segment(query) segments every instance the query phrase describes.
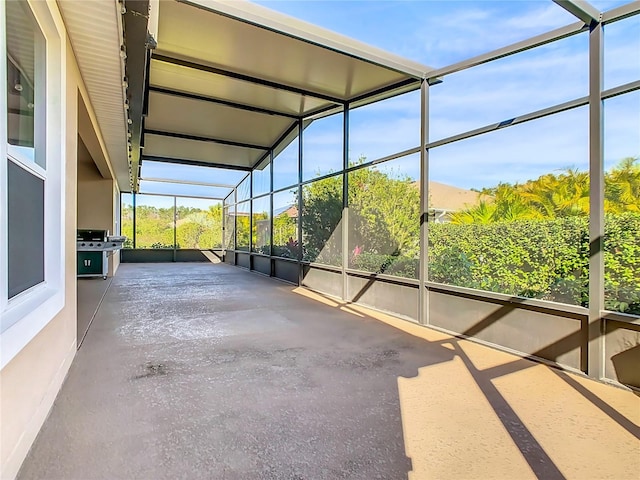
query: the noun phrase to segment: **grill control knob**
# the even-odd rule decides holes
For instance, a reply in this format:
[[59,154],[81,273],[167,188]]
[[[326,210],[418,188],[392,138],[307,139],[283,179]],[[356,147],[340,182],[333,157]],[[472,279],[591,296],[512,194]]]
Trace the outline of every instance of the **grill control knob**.
[[116,243],[112,243],[112,246],[115,247],[117,246]]
[[99,243],[98,242],[97,247],[101,247],[101,244]]
[[87,245],[83,242],[81,245],[83,247]]
[[92,247],[93,245],[93,243],[90,243],[89,246]]

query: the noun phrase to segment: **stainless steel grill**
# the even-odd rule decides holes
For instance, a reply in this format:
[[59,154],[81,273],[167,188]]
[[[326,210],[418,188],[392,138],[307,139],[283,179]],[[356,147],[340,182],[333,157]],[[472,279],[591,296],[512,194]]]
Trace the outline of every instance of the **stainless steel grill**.
[[110,236],[106,230],[77,230],[77,277],[97,277],[101,276],[106,280],[108,271],[107,252],[115,251],[121,248],[126,240],[125,236]]

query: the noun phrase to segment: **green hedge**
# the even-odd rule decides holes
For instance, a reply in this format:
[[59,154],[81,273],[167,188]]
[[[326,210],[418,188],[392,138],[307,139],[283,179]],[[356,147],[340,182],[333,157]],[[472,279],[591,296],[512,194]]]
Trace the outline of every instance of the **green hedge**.
[[[534,298],[577,305],[588,306],[588,260],[589,256],[588,221],[587,217],[569,217],[549,220],[525,220],[510,222],[482,224],[431,224],[429,234],[429,281],[501,293],[518,297]],[[610,310],[640,315],[640,212],[605,216],[605,307]],[[360,270],[417,279],[418,259],[395,255],[383,255],[364,252],[351,258],[351,266]]]

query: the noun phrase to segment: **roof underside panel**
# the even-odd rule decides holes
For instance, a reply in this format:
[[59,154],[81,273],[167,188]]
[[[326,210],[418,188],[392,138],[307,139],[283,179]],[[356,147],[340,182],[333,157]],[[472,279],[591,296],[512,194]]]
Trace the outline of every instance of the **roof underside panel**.
[[407,78],[407,74],[402,73],[347,55],[270,30],[189,5],[173,2],[161,2],[158,34],[159,40],[158,51],[164,54],[181,58],[198,59],[210,65],[225,66],[236,73],[257,76],[265,80],[295,87],[303,87],[314,92],[345,100],[381,87],[395,84]]
[[231,167],[249,168],[254,166],[266,152],[262,150],[226,145],[205,141],[146,134],[145,141],[144,155],[154,157],[193,161],[199,163],[207,163],[213,165],[227,165]]
[[227,101],[233,102],[241,105],[266,109],[290,115],[300,116],[308,112],[317,110],[325,107],[331,103],[323,100],[261,85],[178,65],[152,60],[150,74],[150,85]]
[[165,161],[187,162],[231,168],[254,168],[289,130],[294,138],[296,121],[341,108],[346,101],[362,102],[363,97],[395,94],[417,86],[428,67],[416,64],[298,20],[275,13],[248,2],[211,0],[183,1],[167,0],[160,3],[157,46],[152,55],[149,73],[148,115],[145,121],[144,159],[161,158]]
[[294,120],[286,117],[275,117],[261,113],[238,109],[224,105],[159,93],[150,92],[149,113],[144,126],[148,130],[158,130],[204,137],[222,138],[226,141],[237,142],[263,147],[267,150],[273,143],[274,139],[282,135]]

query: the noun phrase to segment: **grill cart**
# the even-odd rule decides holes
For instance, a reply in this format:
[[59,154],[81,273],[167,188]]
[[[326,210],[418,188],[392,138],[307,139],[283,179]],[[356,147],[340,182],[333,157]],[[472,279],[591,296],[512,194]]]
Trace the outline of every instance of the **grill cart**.
[[115,251],[121,248],[126,239],[124,236],[109,236],[108,231],[104,230],[77,230],[77,277],[102,277],[106,280],[108,269],[107,252]]

